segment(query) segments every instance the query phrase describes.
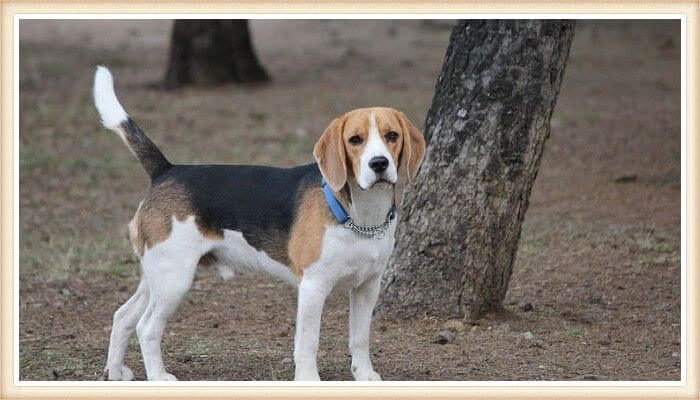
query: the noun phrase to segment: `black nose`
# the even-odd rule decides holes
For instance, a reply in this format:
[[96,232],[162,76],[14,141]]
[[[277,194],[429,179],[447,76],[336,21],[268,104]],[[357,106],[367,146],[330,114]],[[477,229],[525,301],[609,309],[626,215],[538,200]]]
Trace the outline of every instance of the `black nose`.
[[387,169],[389,162],[387,158],[383,156],[377,156],[370,159],[369,164],[370,168],[377,173],[381,173],[383,172]]

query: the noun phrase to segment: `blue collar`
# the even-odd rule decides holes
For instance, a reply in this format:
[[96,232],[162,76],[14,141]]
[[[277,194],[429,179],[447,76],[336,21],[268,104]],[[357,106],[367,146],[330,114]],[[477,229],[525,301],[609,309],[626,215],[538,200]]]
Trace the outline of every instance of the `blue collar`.
[[[322,190],[327,204],[337,222],[341,224],[345,224],[350,218],[350,217],[333,193],[331,188],[324,179],[322,182]],[[396,209],[395,205],[392,205],[387,216],[389,220],[393,220],[396,215]]]

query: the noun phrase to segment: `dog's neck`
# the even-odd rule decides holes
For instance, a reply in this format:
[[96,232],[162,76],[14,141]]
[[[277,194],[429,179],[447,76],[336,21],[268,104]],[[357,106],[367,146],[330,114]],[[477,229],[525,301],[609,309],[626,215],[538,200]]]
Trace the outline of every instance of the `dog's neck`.
[[361,189],[355,181],[349,181],[346,186],[349,190],[349,198],[344,196],[343,206],[356,225],[365,226],[376,226],[384,223],[393,204],[394,198],[394,185],[387,182],[379,182],[375,184],[370,188],[366,190]]

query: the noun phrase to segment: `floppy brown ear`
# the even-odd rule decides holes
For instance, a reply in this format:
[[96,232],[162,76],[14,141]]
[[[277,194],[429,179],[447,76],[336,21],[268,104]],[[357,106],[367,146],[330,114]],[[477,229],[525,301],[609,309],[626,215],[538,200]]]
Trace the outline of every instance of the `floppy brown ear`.
[[403,132],[403,143],[400,158],[400,163],[398,172],[400,181],[405,179],[405,183],[410,183],[416,175],[424,157],[426,144],[422,132],[416,128],[414,124],[401,112],[395,111]]
[[342,130],[344,125],[345,119],[341,117],[333,120],[328,126],[315,145],[313,153],[324,179],[328,182],[333,191],[338,192],[345,186],[347,179],[346,156],[342,136]]
[[416,175],[424,157],[426,144],[422,132],[415,127],[415,126],[402,112],[394,110],[403,132],[402,150],[401,151],[397,182],[394,189],[394,201],[397,206],[401,205],[402,194],[406,185],[411,182]]

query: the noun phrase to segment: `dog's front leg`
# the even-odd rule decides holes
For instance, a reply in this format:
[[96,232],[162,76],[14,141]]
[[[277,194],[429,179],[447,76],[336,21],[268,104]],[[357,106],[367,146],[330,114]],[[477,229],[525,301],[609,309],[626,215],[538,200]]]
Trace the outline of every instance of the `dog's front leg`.
[[364,282],[361,285],[350,290],[349,341],[349,347],[352,358],[351,372],[354,378],[359,381],[377,381],[381,380],[380,375],[374,371],[370,358],[369,351],[369,337],[372,314],[380,290],[381,274],[377,274]]
[[330,286],[325,283],[306,278],[300,282],[298,289],[298,305],[296,325],[294,357],[295,365],[295,381],[320,381],[317,365],[317,354],[319,339],[321,316],[324,303],[327,296],[330,291]]

